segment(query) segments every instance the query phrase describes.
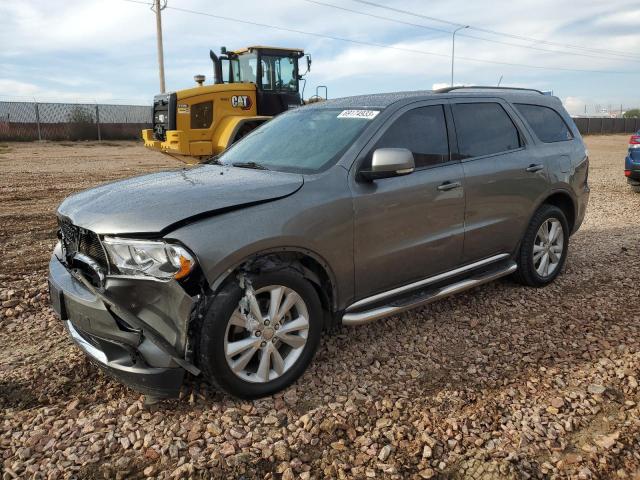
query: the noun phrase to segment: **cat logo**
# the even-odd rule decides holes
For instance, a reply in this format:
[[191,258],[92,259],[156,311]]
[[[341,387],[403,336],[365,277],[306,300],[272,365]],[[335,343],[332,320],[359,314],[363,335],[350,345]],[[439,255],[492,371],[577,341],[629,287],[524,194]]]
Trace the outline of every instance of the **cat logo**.
[[240,108],[244,110],[247,110],[251,108],[252,104],[251,97],[244,95],[235,96],[235,95],[231,97],[231,103],[232,107],[236,108]]

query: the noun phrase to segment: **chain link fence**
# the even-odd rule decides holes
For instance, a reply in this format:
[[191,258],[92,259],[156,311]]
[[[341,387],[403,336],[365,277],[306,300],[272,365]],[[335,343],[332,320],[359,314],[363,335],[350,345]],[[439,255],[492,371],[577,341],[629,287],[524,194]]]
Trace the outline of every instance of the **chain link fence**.
[[139,139],[143,128],[151,128],[152,107],[148,106],[131,105],[36,102],[0,101],[0,140],[9,141],[56,140],[108,140]]
[[[0,141],[67,140],[116,140],[139,139],[143,128],[151,128],[152,110],[151,106],[108,104],[42,102],[6,101],[0,100]],[[593,117],[574,117],[574,122],[582,134],[598,134],[631,133],[640,130],[640,118],[613,118],[602,116]]]

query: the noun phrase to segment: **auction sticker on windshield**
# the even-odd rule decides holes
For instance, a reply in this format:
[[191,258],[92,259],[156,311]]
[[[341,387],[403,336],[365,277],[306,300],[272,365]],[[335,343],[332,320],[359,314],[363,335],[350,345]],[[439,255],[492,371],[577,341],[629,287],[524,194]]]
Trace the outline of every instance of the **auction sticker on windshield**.
[[369,120],[375,118],[380,112],[377,110],[343,110],[336,118],[352,118],[367,119]]

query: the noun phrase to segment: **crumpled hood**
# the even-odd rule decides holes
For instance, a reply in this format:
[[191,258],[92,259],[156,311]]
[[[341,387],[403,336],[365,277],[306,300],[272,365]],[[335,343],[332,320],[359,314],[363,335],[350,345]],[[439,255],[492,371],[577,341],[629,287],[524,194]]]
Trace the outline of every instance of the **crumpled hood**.
[[74,224],[99,234],[164,233],[192,219],[284,197],[296,192],[303,184],[303,176],[298,174],[211,165],[202,165],[191,168],[150,174],[110,183],[69,196],[63,201],[58,210],[58,215],[67,218]]

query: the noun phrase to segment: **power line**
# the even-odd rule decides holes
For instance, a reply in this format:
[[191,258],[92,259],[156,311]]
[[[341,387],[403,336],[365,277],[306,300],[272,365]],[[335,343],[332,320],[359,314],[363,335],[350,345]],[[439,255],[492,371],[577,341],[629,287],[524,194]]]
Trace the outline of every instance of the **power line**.
[[[639,59],[638,55],[631,52],[618,51],[607,49],[599,49],[591,47],[585,47],[578,45],[555,42],[528,37],[479,27],[470,26],[471,29],[481,32],[495,35],[504,36],[524,41],[533,42],[554,46],[576,49],[589,52],[598,52],[623,57]],[[368,0],[351,0],[358,3],[412,16],[458,27],[465,25],[463,24],[435,17],[428,16],[407,10],[387,6]]]
[[[619,56],[612,56],[592,55],[585,53],[561,51],[548,49],[532,46],[506,42],[462,33],[458,36],[504,45],[517,47],[557,54],[579,56],[591,58],[597,58],[611,60],[623,60],[640,62],[640,57],[637,60],[633,59],[620,58]],[[336,9],[353,13],[360,15],[414,27],[422,28],[428,30],[446,33],[450,35],[453,31],[405,21],[397,19],[360,11],[337,5],[316,0],[302,0],[312,4],[329,7]]]
[[422,24],[418,24],[397,19],[393,19],[385,16],[368,13],[333,4],[323,2],[315,0],[302,0],[315,5],[325,6],[353,13],[378,19],[389,21],[414,27],[422,28],[434,31],[445,33],[449,35],[452,34],[450,30],[427,26]]
[[[278,26],[226,16],[177,7],[167,6],[167,9],[214,18],[221,20],[242,24],[255,26],[293,33],[322,38],[365,46],[369,46],[423,55],[434,56],[445,58],[451,58],[448,54],[439,53],[379,43],[358,40],[342,37]],[[626,71],[595,70],[570,68],[564,67],[550,67],[535,65],[506,62],[468,57],[458,56],[457,59],[480,63],[544,70],[577,72],[586,73],[619,74],[635,74],[640,72]],[[123,0],[128,2],[146,5],[151,5],[151,3],[140,0]]]

